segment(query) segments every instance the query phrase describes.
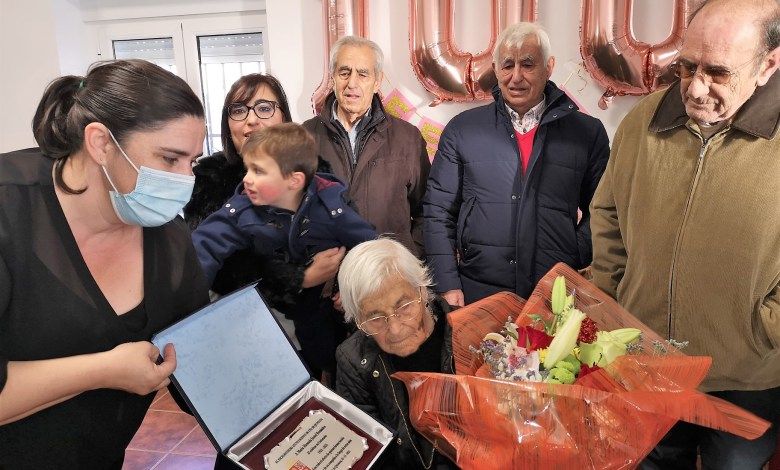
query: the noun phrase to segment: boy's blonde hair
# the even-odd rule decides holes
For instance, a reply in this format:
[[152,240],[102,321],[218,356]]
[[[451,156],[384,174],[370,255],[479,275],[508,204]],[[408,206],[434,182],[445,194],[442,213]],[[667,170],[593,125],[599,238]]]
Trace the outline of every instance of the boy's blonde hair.
[[302,172],[305,176],[306,187],[315,174],[318,163],[317,151],[315,142],[311,135],[300,125],[295,123],[283,123],[258,130],[252,133],[244,144],[241,152],[243,158],[252,157],[259,149],[275,161],[279,167],[282,175],[287,178],[294,172]]

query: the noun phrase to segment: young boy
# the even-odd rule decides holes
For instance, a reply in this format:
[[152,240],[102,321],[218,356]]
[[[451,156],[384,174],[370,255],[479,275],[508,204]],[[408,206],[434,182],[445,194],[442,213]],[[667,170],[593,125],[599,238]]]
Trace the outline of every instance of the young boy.
[[[301,125],[285,123],[255,131],[244,144],[241,153],[247,173],[234,195],[222,208],[205,219],[192,234],[196,253],[210,284],[226,259],[238,250],[250,249],[261,256],[300,263],[307,262],[317,253],[330,248],[343,246],[349,249],[364,241],[376,238],[377,234],[371,225],[360,217],[346,202],[346,187],[333,175],[315,173],[318,162],[314,140]],[[293,319],[304,360],[317,373],[334,369],[337,330],[336,319],[329,308],[323,308],[321,297],[323,285],[302,290],[293,311],[283,312]]]

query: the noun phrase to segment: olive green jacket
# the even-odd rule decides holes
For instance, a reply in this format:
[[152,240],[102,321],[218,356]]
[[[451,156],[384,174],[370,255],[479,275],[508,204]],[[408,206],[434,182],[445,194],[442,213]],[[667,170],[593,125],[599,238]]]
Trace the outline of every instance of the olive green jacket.
[[688,343],[685,354],[713,356],[713,365],[701,388],[706,391],[725,390],[760,390],[780,386],[780,131],[780,74],[776,74],[743,105],[730,125],[705,141],[686,114],[678,83],[643,100],[624,118],[615,135],[607,168],[591,203],[591,225],[593,245],[593,274],[595,283],[628,310],[662,336]]

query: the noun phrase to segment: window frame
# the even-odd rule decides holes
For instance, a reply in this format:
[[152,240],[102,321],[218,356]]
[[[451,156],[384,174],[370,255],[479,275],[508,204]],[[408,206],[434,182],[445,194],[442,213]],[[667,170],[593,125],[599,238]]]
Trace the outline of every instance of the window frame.
[[[177,75],[184,79],[207,107],[205,92],[202,87],[201,78],[200,56],[198,46],[198,37],[205,36],[256,33],[262,34],[262,54],[265,70],[270,72],[271,68],[270,53],[268,40],[267,16],[264,10],[240,11],[239,12],[198,14],[189,16],[136,18],[97,21],[91,24],[97,47],[96,60],[114,60],[114,40],[138,40],[158,38],[171,38],[173,43],[174,59]],[[221,127],[216,129],[208,129],[208,134],[204,143],[204,152],[211,152],[210,140],[221,135]],[[220,127],[221,122],[212,124]]]

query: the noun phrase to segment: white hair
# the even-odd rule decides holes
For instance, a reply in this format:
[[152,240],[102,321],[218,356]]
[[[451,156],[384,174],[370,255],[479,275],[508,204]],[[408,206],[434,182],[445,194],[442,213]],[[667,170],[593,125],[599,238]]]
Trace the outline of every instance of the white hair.
[[360,47],[367,47],[373,50],[376,62],[374,68],[375,73],[377,76],[382,73],[384,56],[382,50],[375,42],[368,39],[356,36],[345,36],[336,41],[331,48],[329,60],[329,72],[331,76],[335,73],[336,63],[339,51],[343,46]]
[[493,60],[497,67],[500,63],[499,51],[502,46],[509,48],[519,48],[528,35],[535,35],[538,39],[545,68],[547,67],[547,62],[551,54],[551,49],[549,37],[546,31],[540,26],[534,23],[526,22],[520,22],[509,26],[501,32],[496,41],[493,51]]
[[395,275],[399,275],[413,287],[428,287],[432,285],[431,275],[426,265],[399,242],[389,238],[380,238],[361,243],[350,250],[344,258],[338,273],[338,280],[345,321],[353,321],[357,323],[360,318],[360,305],[364,299],[378,292],[385,281]]

